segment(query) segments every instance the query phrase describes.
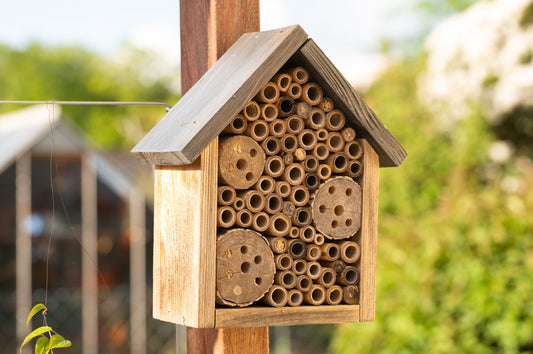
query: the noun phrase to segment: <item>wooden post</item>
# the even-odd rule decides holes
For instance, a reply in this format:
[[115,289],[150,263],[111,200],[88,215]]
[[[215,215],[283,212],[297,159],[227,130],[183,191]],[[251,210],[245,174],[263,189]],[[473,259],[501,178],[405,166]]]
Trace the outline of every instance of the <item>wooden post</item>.
[[[180,0],[181,62],[182,94],[185,94],[216,61],[243,33],[255,31],[259,31],[259,0],[237,0],[231,1],[215,0],[209,1],[187,0]],[[239,352],[260,353],[268,353],[268,327],[259,328],[229,329],[203,329],[187,328],[187,339],[188,353],[235,353]],[[218,150],[218,138],[202,154],[201,159],[211,160]],[[216,201],[216,173],[213,183]]]
[[[15,163],[16,173],[15,183],[16,187],[16,328],[17,342],[21,344],[25,336],[29,333],[31,328],[26,327],[25,320],[31,308],[32,297],[31,270],[31,234],[30,230],[31,200],[31,153],[27,153],[17,159]],[[30,353],[30,348],[24,348],[23,353]]]
[[97,255],[97,192],[96,155],[86,151],[82,154],[81,167],[81,200],[82,223],[81,227],[82,251],[82,338],[83,353],[90,354],[94,354],[98,353],[98,312]]

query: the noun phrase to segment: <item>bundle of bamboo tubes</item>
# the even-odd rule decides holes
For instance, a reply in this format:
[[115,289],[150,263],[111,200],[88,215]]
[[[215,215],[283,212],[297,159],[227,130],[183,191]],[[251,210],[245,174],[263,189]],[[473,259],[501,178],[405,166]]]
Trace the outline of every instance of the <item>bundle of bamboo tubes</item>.
[[[361,223],[361,190],[359,179],[363,172],[361,160],[364,151],[356,138],[356,131],[348,125],[342,111],[336,108],[332,99],[324,96],[324,90],[312,80],[309,73],[303,66],[279,71],[225,128],[220,139],[219,150],[218,224],[219,232],[217,270],[217,302],[224,305],[245,306],[256,300],[273,307],[330,304],[357,304],[359,300],[360,255],[361,251],[357,233]],[[239,238],[246,231],[261,235],[267,245],[268,251],[258,239],[253,244],[248,241],[228,240],[232,230],[241,230]],[[261,272],[246,255],[253,254],[263,262],[271,259],[274,266]],[[228,256],[229,244],[235,248],[239,241],[249,253],[237,252],[239,257]],[[253,299],[236,293],[246,286],[262,290],[253,292]],[[246,284],[244,278],[253,271],[255,275]],[[240,265],[242,274],[236,276],[235,271]]]

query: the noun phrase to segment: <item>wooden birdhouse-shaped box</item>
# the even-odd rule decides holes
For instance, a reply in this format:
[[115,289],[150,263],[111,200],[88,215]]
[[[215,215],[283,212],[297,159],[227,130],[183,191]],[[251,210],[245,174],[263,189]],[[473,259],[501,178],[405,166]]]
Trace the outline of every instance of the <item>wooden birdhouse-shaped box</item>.
[[158,319],[194,327],[232,327],[290,325],[369,321],[374,320],[379,167],[398,166],[406,156],[406,152],[362,99],[299,25],[276,30],[243,35],[144,138],[132,151],[139,158],[155,166],[154,292],[153,315]]

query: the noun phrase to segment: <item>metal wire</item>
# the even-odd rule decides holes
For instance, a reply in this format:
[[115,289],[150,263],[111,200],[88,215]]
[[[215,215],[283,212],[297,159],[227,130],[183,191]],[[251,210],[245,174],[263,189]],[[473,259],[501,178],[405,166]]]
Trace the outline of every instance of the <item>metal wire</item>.
[[31,101],[9,100],[0,100],[0,104],[42,104],[73,105],[130,105],[161,106],[165,106],[167,112],[173,107],[167,103],[157,102],[131,102],[109,101],[57,101],[53,100],[43,101]]

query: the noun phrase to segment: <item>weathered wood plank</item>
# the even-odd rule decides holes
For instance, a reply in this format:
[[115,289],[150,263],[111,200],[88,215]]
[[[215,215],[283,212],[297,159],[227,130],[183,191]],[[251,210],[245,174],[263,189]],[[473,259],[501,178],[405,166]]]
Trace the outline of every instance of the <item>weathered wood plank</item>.
[[236,354],[245,353],[264,354],[269,352],[268,327],[254,327],[250,328],[230,328],[218,331],[219,334],[214,345],[213,352],[215,354]]
[[358,140],[364,149],[363,162],[363,179],[362,183],[363,191],[361,238],[361,270],[359,287],[360,289],[360,321],[373,321],[375,314],[376,282],[376,264],[377,252],[378,208],[379,180],[379,157],[366,140]]
[[287,307],[276,308],[272,307],[259,307],[237,308],[226,309],[216,308],[216,327],[220,328],[231,327],[279,326],[332,323],[359,322],[360,309],[358,305],[331,305],[326,306],[309,306]]
[[309,39],[297,52],[292,59],[295,63],[305,66],[309,71],[313,80],[314,80],[324,89],[324,95],[332,98],[339,109],[344,112],[347,118],[358,130],[363,132],[364,138],[368,140],[380,158],[380,163],[381,167],[388,167],[399,166],[408,154],[384,125],[362,98],[336,68],[333,64],[312,39]]
[[307,35],[300,26],[296,25],[272,31],[249,33],[242,36],[182,98],[171,110],[135,147],[131,152],[138,158],[152,164],[167,165],[191,164],[201,152],[227,125],[230,121],[306,40]]

